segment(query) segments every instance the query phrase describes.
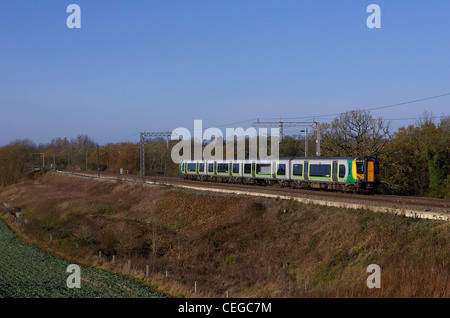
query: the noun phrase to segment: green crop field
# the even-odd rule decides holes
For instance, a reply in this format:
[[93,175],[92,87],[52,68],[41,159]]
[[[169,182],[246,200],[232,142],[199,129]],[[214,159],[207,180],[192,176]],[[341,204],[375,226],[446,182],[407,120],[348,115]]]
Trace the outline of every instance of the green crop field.
[[142,285],[122,277],[103,271],[87,267],[80,266],[81,270],[81,288],[67,288],[67,280],[72,273],[66,271],[71,262],[60,259],[33,246],[20,241],[4,222],[0,220],[0,297],[28,298],[32,297],[55,298],[108,298],[113,297],[126,298],[130,297],[137,298],[154,298],[163,296]]

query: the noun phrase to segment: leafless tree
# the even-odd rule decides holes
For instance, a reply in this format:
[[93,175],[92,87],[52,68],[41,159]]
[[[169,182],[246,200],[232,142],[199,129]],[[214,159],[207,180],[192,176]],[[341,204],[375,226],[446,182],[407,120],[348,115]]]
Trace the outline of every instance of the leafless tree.
[[324,154],[342,156],[371,155],[376,155],[386,144],[391,137],[390,132],[390,123],[385,121],[381,118],[374,118],[369,111],[361,110],[354,110],[341,114],[329,124],[325,124],[322,128],[322,136],[323,140],[321,145]]

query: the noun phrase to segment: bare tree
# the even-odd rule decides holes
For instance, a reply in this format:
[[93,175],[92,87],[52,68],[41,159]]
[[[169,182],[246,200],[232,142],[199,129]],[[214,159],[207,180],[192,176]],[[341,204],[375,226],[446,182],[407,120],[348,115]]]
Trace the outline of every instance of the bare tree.
[[32,166],[31,162],[34,158],[34,154],[37,148],[35,144],[30,139],[25,139],[21,140],[14,140],[7,145],[0,148],[0,186],[4,186],[19,182],[19,181],[30,166]]
[[391,137],[390,132],[390,123],[385,122],[382,118],[374,118],[369,111],[361,110],[354,110],[341,114],[329,124],[325,124],[322,129],[322,136],[323,140],[321,145],[324,153],[330,155],[346,156],[367,155],[376,155],[386,144]]

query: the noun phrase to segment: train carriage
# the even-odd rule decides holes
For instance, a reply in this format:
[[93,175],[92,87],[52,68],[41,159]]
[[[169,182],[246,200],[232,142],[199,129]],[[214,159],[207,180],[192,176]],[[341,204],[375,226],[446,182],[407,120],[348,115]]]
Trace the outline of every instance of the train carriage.
[[281,187],[288,186],[289,186],[291,178],[291,171],[290,158],[281,158],[278,160],[274,160],[273,163],[273,176],[277,181]]
[[358,156],[356,157],[323,157],[301,158],[281,158],[277,160],[185,160],[180,163],[180,173],[185,179],[205,180],[217,182],[234,182],[254,184],[270,184],[277,183],[283,187],[287,186],[293,188],[305,188],[367,192],[374,192],[379,184],[379,164],[377,159],[369,156]]

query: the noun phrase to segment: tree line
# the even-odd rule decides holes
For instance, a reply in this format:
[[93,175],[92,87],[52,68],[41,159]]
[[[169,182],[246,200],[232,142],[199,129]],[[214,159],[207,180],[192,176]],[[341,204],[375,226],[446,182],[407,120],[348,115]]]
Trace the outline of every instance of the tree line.
[[[339,114],[331,123],[320,124],[320,134],[321,156],[346,156],[369,155],[379,159],[382,181],[380,191],[384,193],[450,198],[450,117],[441,118],[437,124],[431,114],[425,113],[415,124],[400,128],[392,133],[391,124],[381,118],[375,118],[369,111],[355,110]],[[15,140],[0,148],[0,186],[6,186],[18,182],[43,167],[47,169],[88,170],[117,173],[140,174],[140,142],[122,142],[99,145],[91,137],[82,134],[70,140],[66,137],[53,139],[48,144],[36,144],[29,139]],[[171,160],[171,150],[177,141],[172,141],[167,144],[165,140],[156,138],[148,141],[145,146],[145,175],[178,176],[178,167]],[[304,136],[284,136],[279,145],[279,157],[292,157],[315,156],[316,137],[311,133],[306,141]],[[308,153],[305,154],[305,143],[308,143]],[[226,147],[225,140],[222,147]]]
[[[321,125],[321,156],[351,156],[366,155],[375,157],[379,159],[382,181],[380,191],[384,193],[405,195],[430,196],[441,198],[450,198],[450,117],[443,117],[437,124],[433,119],[432,114],[425,112],[415,124],[399,128],[396,132],[392,132],[391,123],[380,118],[373,117],[369,111],[355,110],[340,114],[332,122]],[[289,157],[304,156],[305,140],[286,137],[280,145],[280,153]],[[314,156],[315,136],[311,136],[308,141],[309,156]]]

